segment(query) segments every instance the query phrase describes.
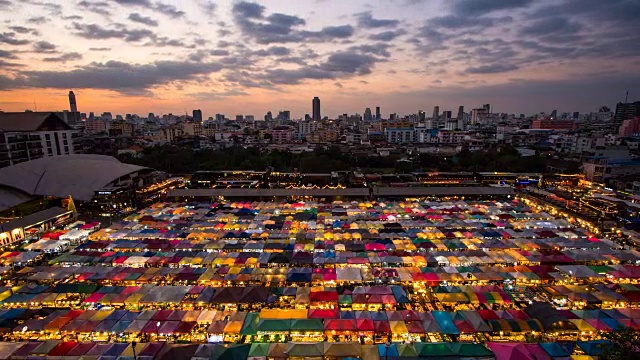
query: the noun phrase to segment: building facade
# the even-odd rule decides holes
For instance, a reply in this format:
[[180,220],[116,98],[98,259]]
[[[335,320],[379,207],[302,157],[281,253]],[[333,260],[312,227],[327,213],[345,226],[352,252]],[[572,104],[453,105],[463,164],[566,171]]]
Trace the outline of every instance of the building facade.
[[10,166],[22,162],[44,157],[68,155],[76,153],[74,146],[74,141],[77,132],[55,113],[43,112],[24,112],[22,113],[0,113],[0,167]]

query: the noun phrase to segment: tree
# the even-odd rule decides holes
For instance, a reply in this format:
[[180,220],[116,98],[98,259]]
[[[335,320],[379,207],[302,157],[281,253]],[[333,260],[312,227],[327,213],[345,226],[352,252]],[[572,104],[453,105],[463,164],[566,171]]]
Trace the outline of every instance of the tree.
[[600,359],[613,360],[621,360],[640,359],[640,331],[629,328],[624,328],[626,329],[604,333],[602,334],[603,338],[610,341],[611,345],[603,348],[603,353]]

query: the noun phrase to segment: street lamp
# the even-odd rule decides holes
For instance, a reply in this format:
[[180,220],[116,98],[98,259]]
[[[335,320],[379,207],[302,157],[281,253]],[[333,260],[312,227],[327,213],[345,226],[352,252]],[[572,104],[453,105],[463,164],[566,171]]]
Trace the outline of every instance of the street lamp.
[[388,360],[388,351],[389,349],[391,344],[388,342],[386,342],[385,345],[385,360]]
[[135,351],[137,343],[138,342],[134,341],[132,343],[132,347],[134,360],[137,360],[136,352]]

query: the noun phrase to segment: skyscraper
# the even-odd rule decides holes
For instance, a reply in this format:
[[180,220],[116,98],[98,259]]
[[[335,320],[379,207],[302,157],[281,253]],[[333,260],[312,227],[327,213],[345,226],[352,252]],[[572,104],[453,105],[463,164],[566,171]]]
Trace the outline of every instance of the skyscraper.
[[424,111],[420,110],[418,113],[418,118],[421,123],[424,123],[426,119],[426,113]]
[[381,110],[380,106],[377,106],[376,109],[376,120],[379,121],[381,120]]
[[202,123],[203,119],[202,111],[199,109],[195,109],[197,110],[193,110],[193,121],[196,123]]
[[75,95],[73,92],[74,91],[69,91],[69,95],[70,110],[72,113],[76,113],[77,111],[77,107]]
[[487,114],[490,114],[491,112],[491,105],[489,104],[484,104],[483,107],[483,109],[485,109]]
[[457,119],[460,120],[464,118],[464,106],[460,105],[458,110]]
[[443,111],[443,118],[446,120],[448,120],[452,118],[452,112],[450,111]]
[[154,113],[150,112],[148,115],[147,120],[150,122],[155,122],[156,119]]
[[439,109],[440,111],[439,106],[435,106],[433,112],[432,120],[433,119],[434,120],[438,120],[439,118],[439,113],[440,115],[439,111]]
[[312,117],[314,121],[320,121],[321,119],[321,114],[320,101],[319,97],[314,97],[312,101]]
[[629,103],[624,103],[620,102],[616,104],[616,108],[614,117],[614,121],[618,123],[623,123],[621,122],[628,119],[632,119],[640,115],[640,101]]
[[373,120],[373,117],[371,109],[367,107],[364,112],[364,121],[369,121]]
[[69,91],[69,98],[70,110],[68,116],[64,117],[66,121],[70,124],[76,124],[80,122],[81,118],[80,114],[77,109],[76,97],[73,91]]
[[287,121],[291,120],[291,111],[289,110],[283,110],[285,111],[280,111],[278,116],[278,120],[282,120]]

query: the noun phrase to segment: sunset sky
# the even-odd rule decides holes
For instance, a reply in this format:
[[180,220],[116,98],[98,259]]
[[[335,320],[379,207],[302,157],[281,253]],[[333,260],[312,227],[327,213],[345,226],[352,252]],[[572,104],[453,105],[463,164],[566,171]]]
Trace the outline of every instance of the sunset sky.
[[602,105],[612,106],[629,91],[631,100],[640,100],[640,0],[291,0],[250,2],[238,1],[136,0],[0,0],[0,111],[68,109],[67,91],[73,89],[81,112],[137,113],[145,117],[148,112],[181,114],[202,108],[205,118],[218,113],[263,116],[266,111],[290,110],[296,119],[311,111],[311,98],[318,95],[322,101],[322,115],[332,117],[341,113],[362,113],[366,107],[382,106],[384,116],[392,112],[407,114],[440,106],[441,110],[456,110],[459,104],[469,109],[490,102],[496,112],[595,111]]

